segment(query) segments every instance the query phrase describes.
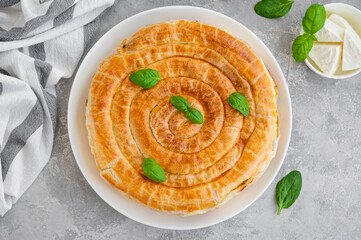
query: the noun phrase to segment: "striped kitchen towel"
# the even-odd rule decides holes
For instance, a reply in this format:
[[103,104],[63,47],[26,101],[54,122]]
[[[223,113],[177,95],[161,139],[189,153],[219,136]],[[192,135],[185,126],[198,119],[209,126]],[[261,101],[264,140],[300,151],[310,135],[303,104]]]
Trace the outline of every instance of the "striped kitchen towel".
[[54,131],[56,124],[56,95],[55,86],[60,79],[71,77],[92,35],[97,29],[97,22],[91,22],[107,8],[113,5],[114,0],[0,0],[0,179],[0,216],[4,215],[34,181],[50,158],[54,139]]

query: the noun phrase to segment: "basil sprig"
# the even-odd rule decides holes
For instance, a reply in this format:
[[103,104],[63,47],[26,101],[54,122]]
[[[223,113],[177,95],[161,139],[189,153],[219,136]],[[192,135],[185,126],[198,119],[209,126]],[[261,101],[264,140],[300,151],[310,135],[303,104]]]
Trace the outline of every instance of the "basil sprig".
[[325,9],[323,5],[316,4],[312,4],[306,11],[305,15],[303,18],[302,22],[303,28],[305,32],[310,34],[314,34],[323,28],[326,18],[326,13]]
[[266,18],[278,18],[282,17],[287,14],[290,10],[294,1],[284,0],[263,0],[259,2],[254,6],[254,8],[255,12],[259,15]]
[[292,52],[294,59],[298,62],[303,62],[308,56],[313,46],[313,42],[318,40],[314,35],[317,32],[324,26],[326,19],[326,13],[325,9],[323,5],[316,4],[312,4],[307,10],[303,18],[302,22],[303,28],[305,33],[297,37],[294,41],[292,47]]
[[158,82],[161,78],[159,72],[155,70],[151,69],[142,69],[132,73],[129,77],[132,82],[144,88],[148,89],[154,87]]
[[313,46],[313,41],[317,41],[317,39],[315,36],[308,33],[304,33],[296,38],[293,43],[292,48],[292,50],[293,56],[296,62],[303,62],[307,57]]
[[186,118],[190,120],[192,122],[196,124],[202,124],[204,121],[203,117],[200,111],[194,108],[192,108],[190,107],[190,103],[182,96],[171,96],[171,102],[175,108],[181,111],[184,111],[185,113]]
[[237,92],[233,92],[228,98],[228,101],[231,106],[239,111],[246,117],[249,115],[249,104],[247,98],[241,94]]
[[189,108],[185,113],[186,118],[193,122],[193,123],[198,124],[202,124],[204,121],[203,117],[200,111],[194,108]]
[[143,160],[143,165],[142,163],[143,170],[146,176],[150,179],[161,183],[166,181],[167,179],[164,171],[162,167],[156,163],[153,159],[149,158],[147,158]]
[[295,170],[294,170],[281,179],[277,184],[276,191],[276,197],[277,203],[279,207],[277,214],[279,215],[282,209],[284,208],[288,208],[293,205],[294,201],[295,202],[299,195],[302,187],[302,177],[300,172]]
[[181,111],[187,111],[190,107],[190,103],[182,96],[172,96],[171,98],[171,102],[175,108]]

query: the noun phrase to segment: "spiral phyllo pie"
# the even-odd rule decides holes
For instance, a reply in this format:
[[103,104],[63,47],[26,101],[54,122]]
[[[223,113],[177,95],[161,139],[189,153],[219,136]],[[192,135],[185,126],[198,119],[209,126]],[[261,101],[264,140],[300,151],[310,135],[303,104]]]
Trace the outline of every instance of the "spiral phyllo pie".
[[[158,211],[183,215],[202,213],[218,207],[258,178],[266,169],[274,156],[277,144],[278,134],[277,87],[261,59],[257,57],[247,44],[217,28],[199,23],[185,20],[180,20],[145,27],[123,41],[119,46],[116,54],[111,55],[102,62],[92,81],[87,106],[86,120],[90,145],[100,172],[101,176],[131,199]],[[175,95],[183,96],[189,102],[191,107],[200,111],[204,118],[203,124],[196,124],[188,120],[183,113],[173,106],[169,98]],[[146,89],[133,83],[129,78],[130,74],[141,69],[153,69],[159,72],[161,79],[154,87]],[[144,173],[142,165],[145,158],[151,158],[164,169],[167,180],[161,183],[149,179]],[[226,101],[233,92],[238,92],[247,98],[249,105],[249,114],[246,118]]]

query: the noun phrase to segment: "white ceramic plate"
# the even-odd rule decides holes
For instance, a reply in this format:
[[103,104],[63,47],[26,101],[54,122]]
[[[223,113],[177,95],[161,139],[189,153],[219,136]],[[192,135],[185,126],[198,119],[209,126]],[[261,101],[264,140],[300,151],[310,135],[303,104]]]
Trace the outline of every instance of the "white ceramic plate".
[[[127,217],[144,224],[160,228],[180,230],[202,228],[224,221],[241,212],[256,200],[267,188],[274,178],[283,162],[289,144],[292,122],[291,103],[287,85],[279,65],[269,50],[260,39],[240,23],[222,14],[206,9],[187,6],[173,6],[149,10],[133,16],[121,22],[106,33],[92,48],[82,62],[73,83],[69,100],[68,111],[68,128],[70,141],[74,155],[79,167],[87,181],[102,199],[115,209]],[[246,41],[263,60],[271,73],[278,87],[279,93],[280,131],[281,136],[279,142],[277,153],[264,174],[259,180],[232,199],[220,208],[202,215],[184,217],[159,213],[149,209],[124,197],[122,193],[101,178],[88,144],[87,133],[85,126],[85,104],[92,77],[101,61],[110,54],[116,51],[116,47],[125,38],[130,36],[138,30],[148,24],[153,24],[178,19],[185,19],[192,20],[215,26],[228,32],[234,36]]]

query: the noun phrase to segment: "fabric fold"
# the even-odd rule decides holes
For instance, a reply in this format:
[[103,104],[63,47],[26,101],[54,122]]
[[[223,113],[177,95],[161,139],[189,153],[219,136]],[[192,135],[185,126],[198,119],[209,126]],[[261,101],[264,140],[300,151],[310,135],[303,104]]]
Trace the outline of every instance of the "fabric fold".
[[55,86],[61,78],[67,78],[71,77],[83,54],[85,46],[98,28],[97,21],[93,22],[103,11],[114,4],[114,0],[47,0],[38,1],[20,0],[9,0],[0,3],[0,171],[0,215],[4,215],[34,181],[48,161],[50,157],[53,145],[56,122],[56,95]]

